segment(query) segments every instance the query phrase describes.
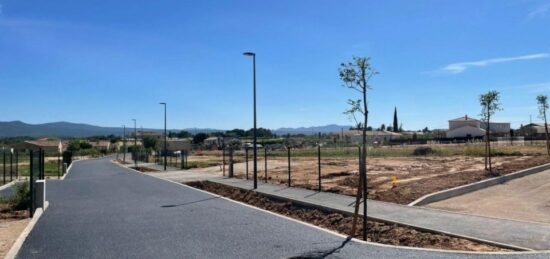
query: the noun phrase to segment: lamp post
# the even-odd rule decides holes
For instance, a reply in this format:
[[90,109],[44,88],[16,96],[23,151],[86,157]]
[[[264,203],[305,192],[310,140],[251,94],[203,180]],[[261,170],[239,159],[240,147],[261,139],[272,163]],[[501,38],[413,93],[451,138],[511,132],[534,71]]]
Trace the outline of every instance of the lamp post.
[[126,146],[126,129],[124,124],[123,127],[123,162],[127,162],[125,160],[125,156],[127,151]]
[[247,56],[251,56],[253,60],[253,160],[254,158],[253,165],[253,173],[254,185],[254,189],[257,189],[257,137],[256,116],[256,54],[253,52],[244,52],[243,55]]
[[164,106],[164,171],[168,170],[167,169],[167,115],[166,106],[167,104],[163,102],[162,102],[159,104]]
[[137,151],[136,153],[137,145],[137,123],[136,119],[132,119],[134,122],[134,143],[133,154],[134,162],[136,170],[137,170]]

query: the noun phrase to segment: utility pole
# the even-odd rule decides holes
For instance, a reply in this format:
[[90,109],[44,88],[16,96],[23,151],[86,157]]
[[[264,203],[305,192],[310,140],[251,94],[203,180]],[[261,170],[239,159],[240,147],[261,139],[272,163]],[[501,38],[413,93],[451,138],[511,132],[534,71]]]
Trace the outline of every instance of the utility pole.
[[257,189],[257,138],[256,107],[256,54],[252,52],[244,52],[246,53],[242,53],[246,56],[252,56],[253,60],[253,160],[254,158],[253,165],[253,173],[254,185],[254,189]]
[[137,168],[137,151],[136,153],[137,145],[137,123],[136,119],[132,119],[134,122],[134,140],[133,157],[136,170]]
[[167,112],[166,108],[167,104],[163,102],[164,103],[159,103],[164,106],[164,171],[168,170],[167,169]]
[[126,129],[124,124],[123,127],[123,162],[127,162],[126,161],[125,159],[127,150],[126,147]]

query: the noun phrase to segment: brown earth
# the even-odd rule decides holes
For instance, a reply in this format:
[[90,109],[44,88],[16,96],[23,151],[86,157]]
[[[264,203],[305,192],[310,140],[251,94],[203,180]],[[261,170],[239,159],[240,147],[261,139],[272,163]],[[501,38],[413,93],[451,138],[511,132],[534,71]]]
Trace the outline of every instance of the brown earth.
[[8,208],[7,204],[0,204],[0,258],[2,258],[6,255],[13,244],[30,221],[29,214],[28,210],[20,211],[14,211]]
[[141,172],[159,172],[159,170],[154,169],[146,167],[142,167],[138,166],[139,167],[129,167],[132,169],[137,170]]
[[[265,197],[254,192],[241,190],[236,188],[209,182],[194,182],[186,184],[232,199],[239,201],[267,210],[341,233],[346,235],[351,233],[352,217],[337,213],[332,213],[296,205],[291,202],[278,201]],[[385,244],[429,248],[469,251],[505,251],[505,249],[450,236],[425,232],[406,227],[399,226],[380,222],[368,221],[367,224],[369,230],[368,235],[368,241],[376,242]],[[357,233],[361,233],[362,220],[359,220],[359,229]],[[360,238],[360,234],[356,237]]]
[[[368,176],[369,198],[372,199],[403,204],[407,204],[427,194],[493,177],[484,170],[484,157],[456,156],[445,157],[433,156],[423,157],[400,157],[368,158]],[[348,195],[354,195],[357,187],[358,175],[358,161],[348,158],[327,158],[321,160],[321,168],[322,190]],[[318,189],[318,165],[315,158],[291,158],[291,182],[292,186],[314,189]],[[501,156],[492,158],[494,171],[501,175],[514,172],[550,162],[547,156]],[[288,160],[283,158],[270,158],[268,162],[268,181],[277,184],[288,184]],[[235,168],[235,178],[246,178],[246,172],[245,163],[236,163]],[[264,178],[264,159],[259,159],[258,164],[258,177],[262,182]],[[252,177],[252,162],[248,162],[249,177]],[[397,181],[392,184],[392,177],[396,177]],[[209,170],[205,168],[196,170]]]

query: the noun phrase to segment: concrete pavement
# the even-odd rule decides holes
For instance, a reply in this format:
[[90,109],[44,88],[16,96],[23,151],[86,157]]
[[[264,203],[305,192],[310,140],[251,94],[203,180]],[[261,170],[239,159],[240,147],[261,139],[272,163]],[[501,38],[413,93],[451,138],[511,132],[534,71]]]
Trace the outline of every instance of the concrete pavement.
[[549,254],[536,253],[526,254],[495,254],[453,253],[400,248],[362,243],[348,240],[344,237],[210,194],[131,171],[113,164],[107,159],[76,162],[64,181],[48,180],[48,198],[50,205],[22,246],[17,258],[368,258],[548,258]]
[[[368,216],[380,220],[399,223],[407,225],[481,240],[485,240],[514,247],[536,250],[550,250],[550,225],[478,216],[455,213],[419,207],[407,206],[377,201],[368,200]],[[256,191],[268,196],[285,198],[300,203],[325,209],[332,209],[347,214],[352,214],[354,210],[355,197],[323,192],[318,192],[301,188],[288,187],[280,185],[261,183]],[[248,190],[252,189],[252,182],[240,179],[216,177],[207,180]]]

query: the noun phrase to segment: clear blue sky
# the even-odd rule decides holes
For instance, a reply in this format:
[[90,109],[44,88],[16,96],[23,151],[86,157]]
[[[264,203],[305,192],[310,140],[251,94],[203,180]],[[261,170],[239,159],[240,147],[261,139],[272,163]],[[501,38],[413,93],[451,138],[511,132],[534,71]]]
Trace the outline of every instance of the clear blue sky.
[[148,1],[0,0],[0,87],[3,103],[0,121],[17,120],[33,123],[60,121],[80,122],[106,126],[130,125],[133,117],[144,127],[162,127],[162,108],[157,102],[168,102],[169,128],[206,127],[226,129],[252,127],[252,87],[251,60],[241,55],[244,50],[257,52],[258,112],[259,126],[270,128],[338,124],[352,124],[343,113],[348,98],[356,98],[356,92],[342,87],[338,77],[338,65],[355,55],[372,57],[372,63],[381,73],[371,81],[370,106],[371,126],[391,123],[394,106],[398,108],[399,118],[405,129],[447,128],[447,120],[467,114],[476,117],[479,113],[478,95],[492,89],[501,91],[504,110],[495,116],[495,120],[510,121],[515,126],[528,122],[530,113],[536,121],[536,94],[550,92],[550,1],[509,0],[477,1],[296,1],[292,0],[262,1]]

